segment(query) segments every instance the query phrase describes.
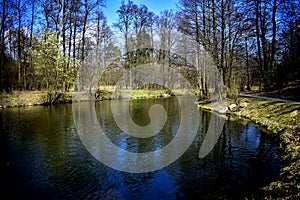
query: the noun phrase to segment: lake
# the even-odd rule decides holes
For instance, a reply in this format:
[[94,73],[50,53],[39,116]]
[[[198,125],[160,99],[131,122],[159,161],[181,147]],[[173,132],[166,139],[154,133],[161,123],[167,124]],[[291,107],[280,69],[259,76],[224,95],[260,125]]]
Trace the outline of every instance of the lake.
[[[205,139],[211,120],[218,120],[221,116],[197,109],[194,103],[195,97],[186,97],[185,101],[195,108],[200,121],[190,145],[178,159],[163,168],[145,173],[130,173],[116,170],[104,164],[91,154],[83,142],[73,117],[80,114],[74,112],[71,104],[14,108],[0,109],[0,184],[2,196],[8,195],[9,199],[167,199],[240,199],[258,197],[264,193],[259,189],[277,179],[280,171],[280,152],[278,142],[253,123],[244,120],[229,118],[225,120],[223,128],[211,150],[203,158],[199,158],[199,151]],[[109,140],[120,149],[135,153],[153,152],[171,144],[179,129],[182,116],[182,107],[176,97],[171,98],[134,100],[104,101],[91,103],[87,102],[80,103],[83,108],[92,106],[95,111],[96,120]],[[154,136],[143,138],[135,137],[126,133],[118,125],[115,120],[112,107],[118,112],[127,106],[133,122],[140,126],[147,126],[151,121],[148,112],[151,106],[156,104],[162,105],[166,109],[167,118],[161,130]],[[120,157],[116,158],[116,163],[130,163]],[[194,117],[187,117],[187,123],[195,123]],[[189,133],[189,126],[185,132]],[[101,147],[95,145],[96,150]]]

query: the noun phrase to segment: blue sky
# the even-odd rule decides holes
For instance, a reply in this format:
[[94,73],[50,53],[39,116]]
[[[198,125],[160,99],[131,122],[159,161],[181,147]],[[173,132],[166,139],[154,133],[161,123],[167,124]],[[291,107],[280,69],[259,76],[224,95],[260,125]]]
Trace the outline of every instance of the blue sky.
[[[147,6],[149,10],[154,12],[155,14],[159,14],[162,10],[169,9],[176,9],[176,4],[177,4],[179,0],[132,0],[134,3],[138,5],[143,4]],[[118,16],[116,12],[119,8],[122,0],[106,0],[106,8],[103,8],[103,11],[108,20],[108,24],[111,26],[112,24],[116,22]],[[124,1],[127,2],[127,1],[128,0]]]

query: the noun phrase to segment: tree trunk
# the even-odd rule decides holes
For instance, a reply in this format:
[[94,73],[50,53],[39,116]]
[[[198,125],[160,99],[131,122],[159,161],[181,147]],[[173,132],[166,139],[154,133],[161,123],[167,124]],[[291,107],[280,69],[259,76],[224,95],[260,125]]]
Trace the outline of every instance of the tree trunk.
[[81,49],[81,60],[84,61],[85,57],[85,36],[86,32],[87,20],[89,12],[86,4],[85,10],[86,8],[85,12],[83,24],[82,37],[81,46],[82,44]]
[[[0,79],[0,90],[4,89],[4,74],[3,76],[4,69],[5,47],[5,37],[4,35],[5,31],[6,9],[6,0],[2,0],[1,6],[2,6],[1,24],[0,33],[1,37],[0,46]],[[1,90],[0,93],[2,92]]]
[[277,66],[275,66],[276,62],[275,63],[276,46],[276,41],[277,27],[276,20],[277,4],[277,0],[274,0],[273,8],[272,13],[272,36],[271,53],[271,66],[270,66],[272,69],[272,74],[275,70],[273,69]]
[[260,27],[259,22],[260,14],[260,0],[256,0],[255,3],[255,12],[256,16],[255,18],[256,34],[257,47],[258,51],[259,66],[261,78],[262,81],[266,80],[265,79],[264,72],[264,68],[262,58],[261,52],[260,35]]

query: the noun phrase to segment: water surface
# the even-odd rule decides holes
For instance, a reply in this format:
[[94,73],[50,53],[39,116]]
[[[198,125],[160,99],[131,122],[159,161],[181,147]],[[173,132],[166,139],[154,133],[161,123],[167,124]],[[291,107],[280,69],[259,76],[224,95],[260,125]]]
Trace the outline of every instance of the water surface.
[[[3,195],[7,195],[12,199],[167,199],[228,199],[241,199],[255,197],[259,197],[261,188],[277,178],[280,170],[280,153],[277,142],[265,134],[255,125],[246,121],[238,120],[226,120],[222,133],[212,151],[203,160],[198,157],[200,147],[205,137],[212,114],[200,110],[200,125],[197,135],[189,149],[176,161],[167,167],[154,172],[136,174],[121,172],[107,167],[92,156],[86,149],[79,138],[74,124],[71,104],[47,107],[42,106],[4,109],[0,111],[0,187]],[[150,138],[141,139],[133,137],[125,133],[116,125],[112,114],[110,101],[97,102],[95,106],[99,123],[111,141],[123,149],[134,152],[144,152],[156,150],[171,142],[178,129],[180,121],[180,109],[176,98],[163,99],[130,100],[130,111],[132,118],[138,125],[144,126],[151,122],[147,112],[151,105],[159,103],[165,107],[168,115],[167,122],[160,133]]]

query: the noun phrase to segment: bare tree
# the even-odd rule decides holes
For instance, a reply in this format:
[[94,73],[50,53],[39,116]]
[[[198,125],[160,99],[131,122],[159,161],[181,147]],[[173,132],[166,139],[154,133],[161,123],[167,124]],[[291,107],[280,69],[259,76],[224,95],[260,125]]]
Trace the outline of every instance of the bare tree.
[[84,10],[83,15],[83,26],[82,31],[81,48],[81,60],[83,61],[85,57],[86,51],[85,53],[85,49],[86,41],[85,43],[86,38],[85,36],[86,34],[88,21],[92,11],[101,3],[101,0],[95,0],[97,1],[91,0],[84,0],[83,5]]
[[113,24],[115,25],[114,26],[120,30],[124,35],[125,43],[125,52],[129,52],[128,40],[129,38],[130,31],[130,27],[132,23],[132,10],[133,2],[129,0],[126,5],[125,0],[122,0],[121,6],[120,7],[118,11],[117,9],[118,17],[118,22]]
[[148,26],[149,24],[149,13],[148,8],[144,5],[138,6],[135,4],[133,4],[132,7],[132,14],[133,28],[135,31],[136,45],[136,49],[144,48],[142,46],[142,40],[141,36],[142,30]]
[[[132,12],[133,6],[133,2],[129,0],[126,4],[124,0],[122,0],[121,6],[117,12],[118,14],[118,22],[113,25],[116,27],[123,33],[125,41],[125,54],[130,52],[129,47],[129,39],[130,29],[132,22],[133,16]],[[132,74],[131,66],[129,66],[129,77],[130,81],[129,86],[131,89],[132,85]]]

